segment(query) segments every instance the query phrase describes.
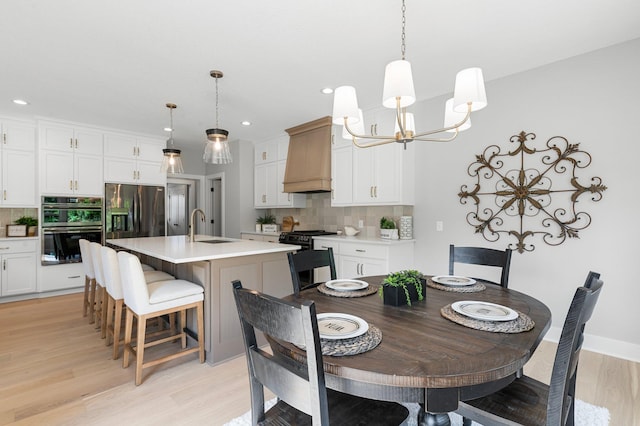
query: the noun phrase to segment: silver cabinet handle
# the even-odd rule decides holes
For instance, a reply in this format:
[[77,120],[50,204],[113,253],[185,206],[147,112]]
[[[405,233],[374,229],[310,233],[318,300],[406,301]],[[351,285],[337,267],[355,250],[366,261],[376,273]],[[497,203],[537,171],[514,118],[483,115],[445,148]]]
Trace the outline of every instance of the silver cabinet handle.
[[363,253],[367,252],[366,251],[366,249],[356,249],[355,251]]
[[70,190],[73,190],[73,180],[70,180]]
[[73,149],[73,138],[70,138],[70,148]]
[[77,192],[78,188],[78,182],[76,179],[75,184],[75,189]]

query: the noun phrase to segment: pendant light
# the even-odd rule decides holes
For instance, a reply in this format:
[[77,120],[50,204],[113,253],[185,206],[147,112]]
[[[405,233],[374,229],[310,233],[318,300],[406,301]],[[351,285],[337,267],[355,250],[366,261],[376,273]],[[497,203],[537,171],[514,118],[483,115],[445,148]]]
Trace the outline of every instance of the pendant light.
[[228,131],[220,128],[218,122],[218,79],[223,77],[223,72],[218,70],[212,70],[209,75],[215,79],[216,89],[216,127],[211,129],[206,129],[207,140],[203,157],[204,163],[217,164],[227,164],[232,162],[232,158],[228,142]]
[[179,174],[184,173],[184,171],[181,159],[181,150],[174,148],[173,129],[173,110],[177,108],[176,104],[168,103],[166,105],[170,112],[170,137],[167,141],[167,148],[163,149],[164,158],[161,167],[161,172],[164,173]]

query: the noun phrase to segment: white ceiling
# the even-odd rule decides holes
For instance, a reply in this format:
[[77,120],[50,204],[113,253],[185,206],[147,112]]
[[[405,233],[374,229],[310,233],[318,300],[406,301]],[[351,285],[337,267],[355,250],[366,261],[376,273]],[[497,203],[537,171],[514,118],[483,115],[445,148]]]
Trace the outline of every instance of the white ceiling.
[[[217,68],[226,74],[219,82],[220,98],[220,126],[229,130],[231,139],[258,141],[283,133],[283,129],[331,114],[332,96],[320,94],[320,88],[348,84],[356,86],[361,107],[367,109],[380,104],[385,64],[400,57],[401,0],[3,0],[0,9],[0,114],[12,116],[42,116],[117,128],[167,137],[161,129],[170,123],[166,102],[177,103],[174,119],[176,145],[203,144],[206,128],[215,127],[215,82],[208,72]],[[487,81],[597,49],[640,37],[640,3],[636,0],[407,0],[406,45],[418,96],[421,100],[452,92],[456,71],[471,66],[482,66]],[[21,108],[10,101],[18,97],[29,101],[30,105]],[[241,120],[251,120],[251,127],[240,126]]]

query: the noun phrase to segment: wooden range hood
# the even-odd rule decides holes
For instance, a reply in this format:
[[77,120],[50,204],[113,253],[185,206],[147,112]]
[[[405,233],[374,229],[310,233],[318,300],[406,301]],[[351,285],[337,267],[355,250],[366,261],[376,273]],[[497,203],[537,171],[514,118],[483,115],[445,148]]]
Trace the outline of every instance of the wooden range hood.
[[331,117],[327,116],[286,130],[290,137],[284,180],[284,192],[291,193],[308,193],[331,192],[331,126],[332,122]]

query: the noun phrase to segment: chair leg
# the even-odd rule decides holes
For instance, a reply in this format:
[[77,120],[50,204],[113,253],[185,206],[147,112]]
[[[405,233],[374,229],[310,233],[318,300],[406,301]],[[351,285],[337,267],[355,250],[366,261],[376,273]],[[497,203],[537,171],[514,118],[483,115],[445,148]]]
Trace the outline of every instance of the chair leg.
[[108,308],[111,298],[106,289],[106,287],[103,287],[102,290],[101,316],[101,338],[106,339],[107,332],[106,330],[107,316],[109,315],[110,311]]
[[113,360],[118,359],[119,355],[119,345],[121,329],[122,315],[123,303],[123,299],[115,300],[115,309],[113,329]]
[[146,320],[146,316],[142,315],[138,317],[137,335],[136,350],[136,375],[135,382],[136,386],[140,385],[142,381],[143,363],[144,358],[145,342]]
[[111,295],[107,293],[107,303],[105,325],[105,329],[106,333],[105,340],[105,346],[111,345],[114,339],[113,332],[113,315],[115,304],[115,300],[111,296]]
[[96,283],[95,279],[90,279],[90,283],[89,306],[89,317],[90,319],[89,324],[93,324],[95,320],[95,311],[96,287]]
[[186,321],[186,309],[185,311],[184,309],[180,311],[180,317],[179,332],[181,336],[182,349],[185,349],[187,346],[187,335],[185,331],[184,330],[186,327],[187,322]]
[[126,310],[125,333],[124,347],[123,356],[123,368],[127,368],[129,365],[129,356],[131,351],[133,350],[131,346],[133,323],[133,318],[134,314],[128,307]]
[[197,305],[197,330],[199,350],[199,357],[200,363],[205,363],[204,333],[204,325],[203,306],[202,302]]
[[83,299],[83,317],[87,317],[89,310],[89,304],[90,284],[90,280],[85,274],[85,281]]

